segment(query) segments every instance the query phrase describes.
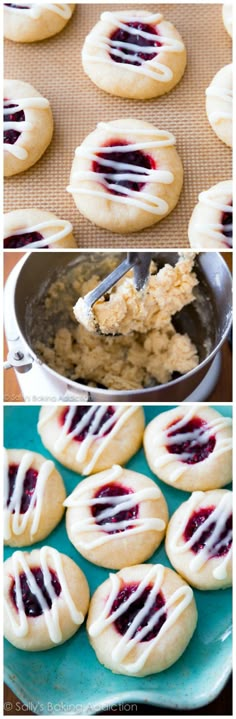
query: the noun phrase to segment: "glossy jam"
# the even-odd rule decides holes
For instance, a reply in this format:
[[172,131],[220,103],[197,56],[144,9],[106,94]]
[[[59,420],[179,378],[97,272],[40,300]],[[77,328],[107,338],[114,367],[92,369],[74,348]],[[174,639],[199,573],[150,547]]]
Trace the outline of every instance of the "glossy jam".
[[4,6],[10,7],[18,9],[30,9],[30,6],[18,5],[19,4],[5,3],[4,2]]
[[[233,231],[232,233],[233,227],[233,214],[230,210],[229,212],[224,212],[222,215],[222,223],[223,233],[226,239],[226,245],[231,247],[232,245],[232,237]],[[231,205],[229,206],[232,206],[232,202]]]
[[[232,543],[232,539],[230,535],[232,528],[232,515],[230,515],[227,520],[221,532],[218,536],[209,556],[212,558],[215,557],[220,557],[226,554],[229,550]],[[215,509],[214,505],[206,508],[202,508],[193,513],[189,519],[184,531],[184,538],[186,542],[193,536],[196,531],[208,518]],[[203,529],[202,533],[199,539],[192,545],[191,550],[196,554],[205,547],[206,542],[210,537],[215,529],[216,523],[213,521],[205,530]]]
[[168,438],[177,436],[180,434],[194,433],[192,439],[188,439],[180,443],[176,443],[165,445],[169,453],[181,455],[187,453],[190,457],[183,459],[179,458],[185,463],[192,465],[205,460],[211,453],[214,449],[216,443],[216,439],[214,435],[207,438],[206,441],[200,443],[194,436],[195,432],[197,437],[197,431],[202,429],[204,431],[208,431],[208,426],[206,422],[198,417],[194,417],[182,427],[174,431],[174,426],[180,420],[177,420],[169,426],[167,436]]
[[[32,592],[29,587],[26,574],[23,571],[19,576],[25,614],[29,617],[38,617],[44,612],[36,596]],[[38,586],[41,590],[48,607],[50,609],[52,605],[52,601],[45,586],[42,571],[40,567],[33,567],[31,571],[35,579]],[[61,587],[56,572],[50,569],[51,580],[51,584],[57,597],[61,594]],[[16,609],[18,610],[16,598],[16,591],[15,582],[14,579],[10,591],[10,595]]]
[[[157,54],[157,48],[161,46],[161,42],[159,41],[157,31],[151,26],[138,21],[136,22],[131,22],[126,24],[127,28],[126,30],[119,28],[113,32],[109,40],[118,44],[114,47],[123,53],[126,57],[121,57],[115,54],[113,48],[110,49],[110,56],[114,62],[121,63],[130,64],[138,66],[143,62],[152,60]],[[138,51],[129,47],[124,47],[123,43],[127,44],[128,43],[134,44],[141,49]],[[153,35],[153,40],[145,38],[140,35],[140,31]],[[149,53],[145,52],[145,47],[153,47],[153,53]],[[130,33],[129,28],[136,29],[136,34]]]
[[[14,129],[5,129],[4,132],[4,143],[13,145],[18,139],[21,133],[21,132]],[[4,121],[9,122],[23,122],[25,119],[25,115],[24,111],[19,108],[19,111],[13,113],[9,112],[9,114],[4,115]],[[15,108],[17,104],[11,104],[10,101],[5,99],[4,102],[4,109],[9,107],[9,110],[14,107]]]
[[[23,487],[20,509],[20,513],[23,514],[28,510],[31,500],[31,498],[35,491],[37,481],[38,473],[35,469],[31,468],[26,472],[24,480]],[[16,477],[19,465],[13,464],[9,466],[8,474],[9,482],[9,493],[8,497],[7,506],[9,506],[12,495],[14,490]]]
[[[70,425],[68,429],[68,434],[74,430],[76,426],[88,411],[88,408],[83,406],[77,406],[76,410]],[[97,431],[93,433],[93,436],[97,436],[107,421],[113,416],[115,412],[115,408],[112,406],[108,406],[105,414],[95,430]],[[87,422],[87,423],[79,433],[74,436],[74,440],[81,442],[86,438],[89,433],[92,424],[95,418],[95,413],[91,420]],[[63,426],[69,410],[69,407],[66,407],[62,412],[59,419],[61,425]],[[100,438],[105,436],[110,433],[114,426],[115,422],[110,425],[109,429],[100,435]],[[99,407],[98,405],[96,412],[98,411]]]
[[[115,505],[108,501],[110,497],[118,497],[133,494],[133,490],[123,487],[117,483],[112,483],[100,488],[94,496],[94,499],[101,498],[105,498],[108,500],[103,504],[96,504],[91,507],[92,516],[96,519],[96,523],[101,526],[107,523],[112,523],[115,528],[107,532],[111,534],[122,532],[126,529],[132,529],[132,526],[129,526],[129,520],[136,519],[138,516],[138,505],[134,505],[132,508],[113,514],[112,511]],[[101,513],[110,508],[110,516],[100,520],[99,517]],[[125,522],[126,526],[122,529],[116,529],[116,522]],[[117,505],[119,500],[118,498]]]
[[[138,634],[148,623],[149,620],[163,607],[163,612],[159,617],[155,625],[146,635],[141,641],[150,641],[156,637],[167,618],[167,613],[164,609],[165,601],[162,593],[160,591],[156,596],[154,601],[150,609],[143,620],[139,625],[132,636],[132,638]],[[152,589],[152,585],[148,585],[144,590],[139,598],[133,602],[123,614],[113,622],[119,634],[124,635],[129,628],[133,620],[142,608],[143,608]],[[111,614],[117,610],[137,589],[139,585],[137,584],[125,584],[118,594],[111,608]]]
[[[33,242],[38,242],[43,239],[43,236],[38,232],[25,232],[25,233],[14,235],[12,235],[4,239],[4,248],[8,249],[24,247]],[[49,248],[45,245],[43,249],[47,249]]]
[[[136,180],[132,181],[131,179],[127,180],[123,179],[119,180],[113,176],[120,171],[132,173],[137,175],[137,168],[138,166],[148,170],[152,169],[156,169],[156,165],[152,157],[139,150],[131,150],[127,151],[117,150],[108,153],[102,150],[97,156],[97,161],[94,161],[92,167],[92,171],[103,175],[105,172],[106,176],[105,182],[107,188],[114,194],[123,195],[124,193],[118,190],[121,188],[127,188],[133,191],[140,191],[145,186],[145,182],[140,182]],[[125,163],[133,166],[134,169],[125,170],[125,168],[122,170],[117,166],[117,171],[112,165],[104,166],[99,162],[99,158],[116,163]],[[117,139],[109,143],[108,147],[125,147],[127,143],[123,140]],[[111,185],[115,185],[115,188],[111,187]],[[108,177],[112,174],[112,178]]]

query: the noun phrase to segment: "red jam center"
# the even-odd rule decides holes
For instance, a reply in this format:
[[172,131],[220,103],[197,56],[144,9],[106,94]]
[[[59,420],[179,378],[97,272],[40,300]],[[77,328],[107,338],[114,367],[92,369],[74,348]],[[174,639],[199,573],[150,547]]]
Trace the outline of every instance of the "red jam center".
[[[138,505],[134,505],[130,509],[122,510],[114,514],[113,511],[116,506],[114,503],[109,502],[109,499],[113,497],[118,497],[117,504],[119,504],[119,497],[133,494],[133,490],[124,487],[116,483],[112,483],[100,488],[94,496],[94,499],[101,498],[108,499],[104,504],[96,504],[91,507],[92,516],[96,519],[96,523],[100,526],[108,523],[114,525],[114,529],[105,531],[111,534],[119,533],[127,529],[132,529],[132,525],[128,526],[129,520],[138,518]],[[123,529],[116,529],[116,523],[125,521],[126,525]],[[109,516],[100,519],[100,514],[109,509],[110,511]]]
[[[101,151],[97,156],[98,160],[93,162],[92,171],[101,174],[105,180],[106,186],[112,193],[123,195],[122,188],[127,188],[133,191],[139,191],[145,186],[145,182],[129,179],[121,179],[113,177],[119,173],[140,174],[140,171],[137,171],[136,167],[142,167],[144,171],[143,175],[145,176],[145,170],[155,169],[156,165],[151,156],[145,154],[139,150],[133,150],[123,151],[118,149],[111,152]],[[127,143],[119,139],[111,142],[106,147],[125,147]],[[103,164],[99,162],[99,158],[112,163],[117,163],[115,168],[113,164],[104,166]],[[127,170],[125,167],[121,168],[120,163],[134,166]],[[111,187],[111,185],[115,185],[116,187]]]
[[[110,42],[117,44],[110,49],[110,56],[114,62],[121,63],[130,64],[138,66],[145,61],[151,60],[157,55],[157,48],[161,46],[161,42],[157,39],[158,35],[154,27],[144,23],[138,21],[132,22],[126,24],[127,29],[118,28],[110,37]],[[140,31],[153,35],[153,39],[143,37],[140,33]],[[129,47],[128,43],[138,46],[140,50]],[[136,34],[131,33],[128,28],[137,30]],[[153,52],[149,52],[145,51],[145,48],[153,48]],[[123,53],[124,57],[115,52],[116,50]]]
[[[26,473],[24,478],[23,489],[20,508],[20,513],[23,514],[28,510],[31,500],[31,498],[35,491],[38,476],[38,472],[31,467]],[[7,506],[9,506],[11,498],[13,494],[15,486],[16,477],[19,465],[13,464],[9,466],[8,474],[9,480],[9,493],[8,497]]]
[[26,6],[20,5],[20,6],[16,4],[8,3],[4,3],[4,6],[10,7],[18,9],[30,9],[30,6]]
[[[163,612],[159,616],[156,623],[150,631],[139,641],[150,641],[156,637],[167,618],[167,613],[164,609],[165,603],[164,597],[160,591],[156,596],[151,607],[145,615],[144,618],[134,632],[132,638],[138,634],[148,623],[153,616],[163,608]],[[152,589],[152,585],[148,585],[144,590],[138,599],[135,600],[122,615],[113,622],[119,634],[123,635],[126,633],[135,617],[144,606]],[[129,585],[125,585],[119,592],[111,608],[111,614],[117,610],[137,589],[139,585],[137,584],[131,584]]]
[[[224,526],[211,549],[210,557],[220,557],[226,554],[230,549],[232,542],[232,513],[228,518]],[[215,509],[215,506],[204,508],[202,508],[192,514],[185,528],[183,536],[186,542],[189,541],[201,525],[205,522]],[[196,554],[205,547],[206,542],[212,534],[216,526],[216,522],[212,521],[205,530],[203,529],[202,533],[198,540],[192,545],[191,550]]]
[[[4,239],[4,248],[10,249],[15,248],[26,246],[33,242],[38,242],[43,239],[43,236],[38,232],[33,232],[29,233],[25,232],[25,233],[14,235],[12,235]],[[47,249],[49,247],[45,245],[43,249]]]
[[[23,603],[26,616],[33,617],[40,616],[43,612],[42,607],[37,598],[30,588],[28,583],[26,574],[23,571],[19,576]],[[46,588],[44,582],[43,574],[40,567],[31,568],[31,571],[38,586],[41,590],[48,607],[50,609],[52,605],[52,601]],[[51,584],[56,595],[59,596],[61,592],[61,587],[56,572],[50,569],[51,580]],[[18,610],[16,592],[15,582],[14,580],[10,592],[10,596],[17,610]]]
[[[13,113],[9,112],[9,114],[4,114],[3,122],[21,122],[25,120],[25,115],[24,111],[19,108],[19,111]],[[4,143],[13,145],[17,140],[21,133],[21,132],[14,129],[4,129]],[[15,108],[16,106],[15,104],[11,104],[10,101],[5,99],[4,102],[4,108]]]
[[208,429],[207,422],[197,417],[195,417],[180,428],[170,431],[180,420],[177,420],[169,426],[167,435],[168,439],[179,435],[190,434],[191,436],[179,442],[177,441],[167,445],[166,448],[170,453],[180,455],[184,454],[188,455],[183,460],[180,456],[181,461],[188,464],[195,464],[204,460],[205,460],[214,449],[216,443],[216,439],[214,435],[202,440],[202,437]]
[[[97,406],[96,410],[92,417],[83,425],[83,429],[78,429],[78,434],[74,435],[74,440],[81,442],[86,438],[95,419],[97,413],[101,406]],[[88,407],[77,406],[69,427],[68,426],[67,433],[73,432],[77,425],[81,420],[89,411]],[[113,416],[115,412],[115,408],[112,406],[108,406],[105,413],[98,424],[96,426],[96,430],[92,431],[92,435],[96,437],[100,432],[102,428],[109,419]],[[64,425],[66,418],[70,408],[66,407],[63,411],[59,419],[61,425]],[[105,429],[104,433],[100,434],[100,438],[105,436],[110,433],[113,428],[115,424],[115,420],[109,427],[110,428]]]
[[[227,241],[228,240],[230,241],[225,243],[228,246],[232,246],[232,241],[233,221],[233,214],[230,210],[227,212],[222,213],[222,223],[223,233]],[[232,208],[232,203],[230,205]]]

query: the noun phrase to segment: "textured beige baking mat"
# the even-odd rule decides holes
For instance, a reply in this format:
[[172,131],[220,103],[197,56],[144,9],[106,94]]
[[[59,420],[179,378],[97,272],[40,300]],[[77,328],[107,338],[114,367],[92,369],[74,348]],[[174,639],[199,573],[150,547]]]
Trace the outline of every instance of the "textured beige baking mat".
[[[78,246],[88,248],[129,248],[160,247],[165,248],[188,247],[187,229],[190,216],[199,192],[222,180],[231,178],[232,160],[231,151],[216,137],[207,120],[205,109],[205,90],[216,72],[224,65],[231,62],[231,40],[224,28],[221,15],[222,6],[217,4],[145,4],[145,9],[155,12],[160,9],[166,19],[174,23],[182,36],[187,48],[188,62],[185,74],[179,85],[167,95],[153,100],[139,102],[110,96],[97,88],[84,74],[81,63],[81,49],[86,35],[99,18],[102,10],[122,10],[122,4],[112,4],[77,5],[74,15],[63,32],[49,40],[26,45],[5,41],[5,77],[29,82],[50,101],[55,121],[54,137],[50,147],[42,158],[34,167],[22,174],[5,180],[5,211],[33,206],[52,211],[62,218],[68,219],[72,222]],[[184,186],[179,203],[171,215],[153,227],[138,233],[122,236],[96,227],[80,215],[71,196],[66,192],[75,148],[99,121],[113,120],[122,117],[133,117],[151,122],[158,127],[173,132],[177,140],[177,147],[183,162],[185,175]],[[135,5],[124,5],[129,10]]]

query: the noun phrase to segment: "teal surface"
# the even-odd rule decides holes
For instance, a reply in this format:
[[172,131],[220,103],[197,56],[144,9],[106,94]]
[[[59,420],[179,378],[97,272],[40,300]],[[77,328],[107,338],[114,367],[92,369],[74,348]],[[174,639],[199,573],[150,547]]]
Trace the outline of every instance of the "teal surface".
[[[139,702],[180,709],[192,709],[207,704],[221,691],[231,671],[231,590],[202,592],[194,590],[199,616],[197,629],[185,653],[174,665],[164,672],[144,678],[133,678],[114,674],[100,665],[87,639],[85,625],[73,637],[63,645],[44,652],[30,653],[15,649],[9,642],[5,641],[5,678],[7,683],[20,699],[36,714],[92,715],[115,704],[123,705],[127,702]],[[27,448],[43,453],[45,457],[51,457],[41,442],[36,430],[39,408],[34,406],[5,407],[5,446],[10,448]],[[33,545],[39,547],[46,543],[67,554],[78,563],[87,576],[91,593],[108,577],[108,570],[98,568],[82,558],[69,541],[63,520],[44,542]],[[168,503],[170,515],[189,495],[158,481]],[[145,474],[156,481],[146,462],[142,449],[128,462],[127,467]],[[81,477],[55,462],[63,477],[68,494],[72,491]],[[170,566],[162,544],[149,561]],[[145,406],[146,422],[169,407]],[[231,406],[215,406],[224,416],[231,416]],[[5,553],[6,559],[14,551],[7,547]]]

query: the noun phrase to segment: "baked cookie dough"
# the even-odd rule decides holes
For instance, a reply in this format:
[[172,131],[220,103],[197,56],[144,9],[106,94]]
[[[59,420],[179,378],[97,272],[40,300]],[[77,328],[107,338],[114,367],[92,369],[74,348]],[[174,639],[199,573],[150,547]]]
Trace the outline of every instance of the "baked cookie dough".
[[50,534],[60,521],[64,512],[63,503],[66,493],[62,478],[51,460],[47,460],[41,455],[32,451],[17,449],[4,450],[4,541],[8,546],[19,547],[29,545],[42,540]]
[[191,639],[197,623],[197,610],[192,589],[172,570],[161,565],[142,564],[122,569],[116,574],[112,574],[94,593],[90,605],[87,623],[89,639],[100,663],[115,673],[133,676],[144,676],[163,671],[176,662],[185,650]]
[[144,10],[136,9],[127,11],[125,8],[118,12],[103,12],[99,21],[86,37],[82,52],[82,61],[85,72],[98,87],[115,96],[143,100],[159,96],[170,91],[182,78],[186,65],[186,51],[182,38],[172,23],[166,21],[160,13],[153,14]]
[[72,406],[49,407],[45,406],[41,408],[39,418],[38,429],[42,442],[49,450],[62,464],[79,473],[86,475],[107,469],[115,463],[124,464],[137,452],[141,444],[144,430],[144,413],[141,406],[123,405],[101,405],[95,404],[91,406],[70,405]]
[[218,71],[206,91],[206,110],[208,119],[211,126],[218,138],[224,142],[227,146],[232,147],[232,127],[233,83],[232,64],[228,64]]
[[232,5],[227,3],[224,3],[222,7],[222,17],[225,29],[232,38],[233,31],[232,20]]
[[76,148],[68,190],[73,196],[76,206],[82,214],[96,225],[111,231],[124,234],[141,230],[154,224],[168,215],[177,204],[183,183],[183,167],[176,149],[174,136],[166,130],[158,129],[152,124],[131,118],[125,118],[108,122],[100,122],[95,130],[87,136],[80,146]]
[[64,502],[66,509],[66,528],[70,540],[77,550],[87,559],[97,565],[114,569],[118,569],[142,562],[149,558],[160,544],[164,536],[168,520],[168,509],[164,497],[155,482],[143,475],[123,468],[118,465],[114,465],[109,469],[87,478],[81,482]]
[[225,588],[232,585],[232,491],[219,489],[205,492],[194,492],[188,500],[179,506],[169,522],[166,538],[166,551],[170,561],[178,573],[184,577],[191,585],[201,590],[212,590]]
[[26,170],[37,162],[44,153],[51,141],[53,133],[53,118],[49,102],[46,98],[42,97],[38,91],[29,84],[18,80],[4,80],[4,146],[4,176],[8,177],[17,174]]
[[215,410],[196,403],[195,405],[182,405],[169,411],[162,413],[149,423],[144,434],[144,447],[148,464],[153,472],[166,483],[178,489],[189,491],[216,489],[226,485],[232,480],[232,421],[229,417],[225,417]]
[[193,211],[190,221],[188,231],[189,241],[192,248],[196,249],[200,248],[207,249],[219,249],[232,248],[233,226],[233,188],[231,179],[219,183],[199,194],[198,202]]
[[89,601],[89,587],[84,574],[73,560],[51,547],[45,546],[40,549],[34,549],[31,553],[16,551],[4,564],[4,636],[14,646],[25,651],[39,651],[46,650],[63,643],[68,639],[73,636],[83,622],[88,609]]
[[16,249],[25,248],[26,250],[37,249],[73,248],[78,247],[72,234],[73,228],[70,222],[58,218],[53,213],[35,208],[24,209],[12,211],[4,215],[4,239],[3,243],[4,249]]
[[24,0],[22,2],[12,3],[4,3],[4,37],[15,42],[29,43],[42,40],[50,37],[60,32],[65,26],[71,17],[76,4],[66,3],[29,3]]

